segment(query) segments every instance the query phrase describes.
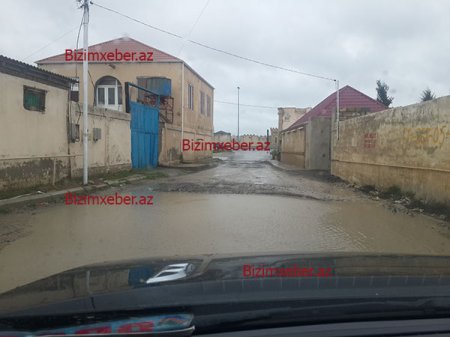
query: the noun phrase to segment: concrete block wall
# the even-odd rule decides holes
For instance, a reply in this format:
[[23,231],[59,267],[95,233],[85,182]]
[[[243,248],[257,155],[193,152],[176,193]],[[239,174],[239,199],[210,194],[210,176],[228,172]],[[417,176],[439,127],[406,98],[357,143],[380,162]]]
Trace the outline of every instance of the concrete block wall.
[[305,168],[305,159],[306,155],[305,152],[307,147],[306,144],[306,139],[305,135],[306,131],[306,126],[292,131],[286,132],[281,133],[281,156],[280,158],[281,162],[292,165],[294,165],[300,168]]
[[308,124],[307,128],[306,139],[307,146],[306,167],[308,169],[325,170],[330,171],[330,157],[331,135],[331,119],[326,117],[320,117],[311,120]]

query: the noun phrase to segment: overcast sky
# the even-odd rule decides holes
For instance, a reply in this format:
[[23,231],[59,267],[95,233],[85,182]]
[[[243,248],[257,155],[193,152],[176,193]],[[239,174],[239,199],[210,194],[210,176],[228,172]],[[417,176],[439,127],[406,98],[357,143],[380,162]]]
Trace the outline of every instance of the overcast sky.
[[[350,85],[372,97],[376,98],[375,81],[380,78],[389,85],[394,107],[418,102],[422,90],[428,87],[438,96],[450,95],[450,1],[440,0],[415,1],[409,0],[368,1],[356,0],[337,1],[325,0],[304,1],[294,0],[178,0],[94,0],[94,2],[116,10],[142,21],[211,46],[264,62],[319,75],[339,79],[341,86]],[[89,42],[93,44],[124,36],[128,36],[183,59],[214,86],[216,100],[237,102],[237,85],[240,89],[240,103],[276,107],[282,106],[313,107],[332,92],[335,86],[333,82],[308,77],[251,63],[209,50],[159,32],[95,6],[91,6]],[[13,0],[3,4],[0,14],[0,54],[30,63],[43,58],[62,53],[67,48],[75,48],[78,28],[82,14],[75,0]],[[277,126],[277,110],[241,106],[241,133],[265,134],[266,129]],[[215,102],[215,116],[214,131],[223,130],[235,133],[237,128],[237,106]]]

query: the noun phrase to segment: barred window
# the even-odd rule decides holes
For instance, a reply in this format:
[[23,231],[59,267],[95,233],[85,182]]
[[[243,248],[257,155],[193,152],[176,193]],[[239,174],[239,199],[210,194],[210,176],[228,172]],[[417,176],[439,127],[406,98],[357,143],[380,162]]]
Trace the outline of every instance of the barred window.
[[205,112],[205,94],[202,90],[200,93],[200,113],[203,115],[207,114]]
[[44,90],[24,86],[23,103],[24,108],[28,110],[35,111],[39,111],[44,112],[45,110],[45,103],[46,91]]
[[190,110],[194,110],[194,89],[193,85],[189,84],[188,87],[188,107]]
[[212,105],[211,96],[207,95],[207,115],[209,118],[212,114]]

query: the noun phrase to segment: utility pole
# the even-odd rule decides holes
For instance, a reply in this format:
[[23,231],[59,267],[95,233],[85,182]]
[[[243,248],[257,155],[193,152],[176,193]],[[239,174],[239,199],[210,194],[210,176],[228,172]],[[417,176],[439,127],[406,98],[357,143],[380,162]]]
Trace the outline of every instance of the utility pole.
[[340,109],[339,84],[339,80],[336,80],[336,126],[337,136],[337,140],[339,140],[339,132],[340,114]]
[[[181,75],[181,132],[180,151],[182,161],[184,152],[183,149],[184,129],[184,110],[185,98],[184,100],[185,92],[185,85],[184,78],[185,66],[184,62],[182,62]],[[169,159],[172,160],[172,158]],[[189,90],[188,93],[189,95]]]
[[240,88],[239,86],[237,87],[238,91],[238,124],[237,133],[237,137],[238,143],[240,139],[239,134],[239,92]]
[[88,184],[88,166],[89,162],[88,151],[88,34],[89,12],[89,0],[84,0],[83,7],[84,11],[83,20],[83,34],[84,32],[83,41],[83,184],[86,185]]

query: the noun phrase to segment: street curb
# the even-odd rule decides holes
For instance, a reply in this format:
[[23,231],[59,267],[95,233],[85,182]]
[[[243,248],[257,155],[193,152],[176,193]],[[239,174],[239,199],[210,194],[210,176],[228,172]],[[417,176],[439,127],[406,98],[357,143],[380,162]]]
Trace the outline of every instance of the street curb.
[[161,167],[175,169],[185,169],[194,171],[198,171],[216,167],[220,164],[217,162],[212,162],[210,163],[203,164],[187,163],[183,163],[175,165],[160,165]]
[[266,161],[268,163],[273,167],[278,169],[290,172],[302,172],[307,171],[307,170],[299,168],[290,168],[284,167],[278,164],[277,163],[276,165],[274,160],[270,160]]
[[123,179],[115,180],[111,180],[106,183],[101,183],[101,184],[76,187],[67,189],[48,192],[31,195],[18,196],[6,199],[0,199],[0,207],[7,206],[19,205],[23,203],[31,202],[36,201],[41,201],[56,197],[60,197],[68,193],[83,193],[105,189],[110,187],[119,185],[128,182],[133,182],[145,179],[145,176],[133,176]]
[[54,191],[32,195],[20,196],[15,197],[7,199],[0,199],[0,207],[20,204],[35,201],[41,201],[49,199],[54,197],[58,197],[62,196],[67,193],[76,193],[93,191],[98,190],[109,187],[111,185],[103,184],[96,185],[84,187],[78,187],[62,190]]

